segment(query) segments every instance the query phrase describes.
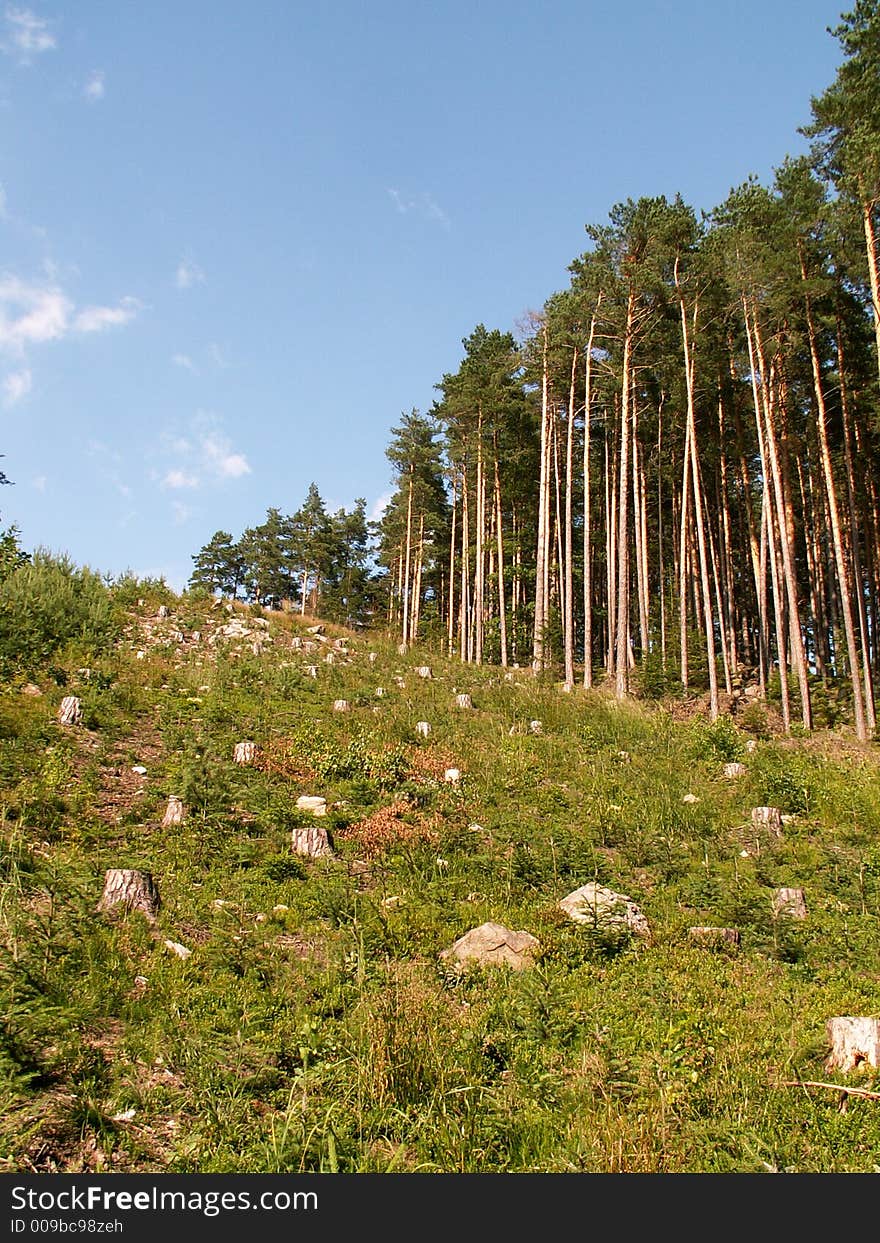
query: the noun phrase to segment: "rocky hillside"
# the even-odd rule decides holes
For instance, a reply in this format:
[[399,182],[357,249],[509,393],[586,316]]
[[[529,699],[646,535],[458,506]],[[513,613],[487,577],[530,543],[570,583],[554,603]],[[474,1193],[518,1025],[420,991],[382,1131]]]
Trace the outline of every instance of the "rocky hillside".
[[714,724],[677,704],[619,706],[600,692],[569,692],[524,670],[481,669],[304,619],[190,598],[132,602],[115,644],[82,665],[74,647],[4,685],[0,705],[3,837],[0,858],[0,999],[2,1006],[0,1149],[7,1171],[877,1171],[880,1146],[880,752],[841,733],[782,740],[761,702]]

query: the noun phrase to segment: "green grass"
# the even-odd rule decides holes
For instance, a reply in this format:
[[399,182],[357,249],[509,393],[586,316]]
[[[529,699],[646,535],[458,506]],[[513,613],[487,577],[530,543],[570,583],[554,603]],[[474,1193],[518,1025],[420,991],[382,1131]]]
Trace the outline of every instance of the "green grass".
[[[174,617],[162,624],[132,600],[120,643],[91,655],[87,680],[72,662],[39,671],[40,699],[10,679],[0,696],[0,992],[0,1155],[8,1170],[270,1171],[877,1171],[880,1109],[874,1101],[785,1085],[789,1081],[826,1079],[824,1021],[835,1014],[880,1015],[880,767],[875,746],[858,747],[841,727],[809,740],[763,739],[747,754],[750,731],[578,690],[568,695],[522,671],[467,667],[421,651],[402,657],[380,636],[349,636],[351,664],[290,646],[300,620],[272,616],[269,645],[207,640],[228,615],[192,598],[172,603]],[[487,919],[533,933],[542,948],[534,969],[452,972],[437,956],[459,936]],[[564,894],[594,878],[638,900],[653,929],[648,943],[570,924],[556,906]],[[100,916],[95,909],[108,866],[151,870],[163,898],[155,931],[140,915]],[[301,793],[325,796],[335,857],[311,862],[290,853],[291,829],[313,821],[295,808]],[[772,919],[772,891],[783,884],[805,888],[810,916],[798,925]],[[738,951],[693,947],[686,930],[697,923],[738,927]],[[780,838],[751,828],[750,808],[769,803],[789,816]],[[54,722],[65,693],[81,695],[86,724],[71,730]],[[272,765],[236,767],[233,746],[251,738]],[[159,827],[169,795],[183,796],[189,813],[182,827]],[[731,758],[747,763],[746,777],[726,781],[721,768]],[[199,645],[176,643],[176,627],[203,631]],[[163,948],[167,938],[193,950],[184,962]],[[383,850],[360,826],[388,826]],[[447,765],[462,770],[458,787],[442,780]],[[454,694],[467,691],[474,710],[457,710]],[[428,661],[435,677],[423,681],[414,668]],[[877,1087],[874,1071],[847,1081]],[[427,741],[415,735],[419,719],[432,725]]]

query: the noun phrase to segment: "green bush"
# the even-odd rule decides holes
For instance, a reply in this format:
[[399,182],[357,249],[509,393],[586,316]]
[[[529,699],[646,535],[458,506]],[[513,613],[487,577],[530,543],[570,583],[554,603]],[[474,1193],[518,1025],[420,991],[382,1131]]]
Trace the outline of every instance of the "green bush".
[[65,556],[56,557],[44,550],[38,550],[30,563],[22,564],[0,584],[0,670],[7,676],[16,671],[31,673],[69,643],[76,642],[88,651],[98,652],[107,648],[118,631],[112,599],[100,576],[87,568],[78,568]]

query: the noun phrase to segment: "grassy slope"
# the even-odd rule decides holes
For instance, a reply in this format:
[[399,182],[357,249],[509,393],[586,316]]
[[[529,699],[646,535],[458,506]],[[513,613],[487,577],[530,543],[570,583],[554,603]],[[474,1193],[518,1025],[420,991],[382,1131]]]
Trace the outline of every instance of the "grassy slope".
[[[291,647],[299,619],[271,617],[271,643],[255,655],[251,638],[207,642],[228,617],[183,598],[166,623],[140,608],[115,652],[62,688],[46,674],[39,699],[11,686],[0,700],[3,833],[0,860],[0,952],[8,961],[0,988],[6,1031],[1,1049],[0,1152],[9,1170],[340,1171],[873,1171],[880,1162],[880,1105],[784,1081],[826,1079],[824,1022],[832,1014],[880,1014],[880,772],[876,751],[834,739],[764,743],[745,756],[746,734],[583,693],[433,658],[432,680],[415,675],[425,653],[402,655],[372,636],[349,637],[349,661]],[[489,919],[535,934],[543,952],[532,971],[482,970],[456,976],[437,955],[466,930]],[[654,931],[646,944],[571,925],[555,905],[567,892],[595,878],[639,901]],[[114,919],[95,914],[105,867],[150,869],[163,897],[156,937],[139,914]],[[332,860],[302,861],[289,852],[292,827],[327,823],[337,852]],[[804,887],[810,915],[803,924],[773,922],[770,897],[780,884]],[[740,928],[740,951],[717,952],[689,945],[686,928],[699,923]],[[750,807],[769,803],[792,815],[780,838],[748,828]],[[62,729],[54,720],[63,693],[83,698],[84,726]],[[184,794],[189,815],[180,829],[159,828],[168,795]],[[315,823],[294,806],[303,792],[328,798],[329,819]],[[233,765],[233,744],[245,738],[262,746],[257,767]],[[745,758],[747,776],[725,781],[724,760]],[[163,948],[166,937],[193,950],[185,962]],[[202,630],[200,643],[175,641],[177,627]],[[448,765],[462,769],[460,787],[442,781]],[[472,693],[472,712],[453,706],[459,691]],[[428,740],[416,737],[416,721],[432,723]]]

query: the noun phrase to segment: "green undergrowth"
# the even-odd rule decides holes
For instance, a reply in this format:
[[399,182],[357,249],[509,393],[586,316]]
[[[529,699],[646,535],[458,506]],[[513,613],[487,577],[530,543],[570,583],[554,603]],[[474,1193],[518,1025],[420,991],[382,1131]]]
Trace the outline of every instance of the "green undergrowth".
[[[873,745],[857,746],[841,727],[801,741],[772,737],[759,703],[739,720],[684,719],[680,702],[650,706],[535,679],[526,671],[467,667],[421,650],[403,655],[379,636],[331,631],[320,644],[302,619],[268,613],[268,632],[246,608],[234,614],[253,634],[218,637],[227,610],[123,582],[110,605],[116,631],[11,670],[0,695],[0,1007],[0,1151],[7,1170],[583,1172],[877,1171],[880,1113],[877,1101],[797,1084],[836,1081],[877,1091],[877,1072],[827,1072],[825,1022],[831,1015],[880,1015],[880,755]],[[532,968],[454,971],[440,953],[467,930],[489,920],[533,933],[540,945]],[[565,893],[594,880],[638,901],[652,929],[650,938],[570,922],[557,907]],[[149,870],[162,896],[154,927],[139,913],[97,913],[106,868]],[[315,861],[292,853],[292,833],[310,825],[326,828],[334,854]],[[805,889],[807,920],[774,917],[773,892],[783,886]],[[687,934],[693,925],[737,928],[740,947],[701,948]],[[751,823],[753,806],[776,806],[784,817],[781,833]],[[56,724],[62,696],[81,698],[81,725]],[[327,799],[327,817],[316,819],[296,806],[303,793]],[[171,795],[185,803],[184,823],[161,827]],[[236,742],[257,743],[256,765],[233,763]],[[731,761],[747,766],[738,779],[723,776]],[[335,636],[348,648],[325,660]],[[180,959],[165,941],[192,951]]]

